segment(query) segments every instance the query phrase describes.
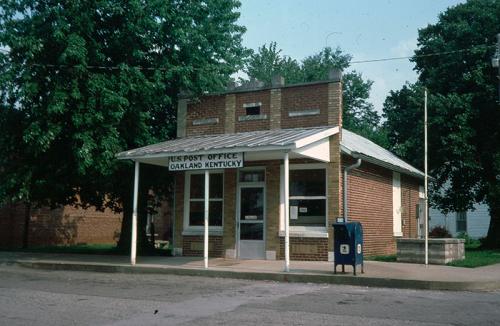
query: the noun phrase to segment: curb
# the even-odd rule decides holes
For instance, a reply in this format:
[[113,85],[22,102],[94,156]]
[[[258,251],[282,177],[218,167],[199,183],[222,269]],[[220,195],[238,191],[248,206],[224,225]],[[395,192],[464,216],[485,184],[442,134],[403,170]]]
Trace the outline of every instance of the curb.
[[284,282],[299,283],[315,283],[372,287],[430,290],[469,291],[491,291],[500,289],[500,281],[457,282],[445,281],[414,280],[385,278],[363,277],[358,277],[346,275],[339,275],[292,273],[279,272],[275,273],[269,272],[242,272],[236,271],[193,269],[169,267],[136,266],[109,264],[87,264],[70,262],[28,261],[18,260],[13,263],[21,267],[36,269],[97,272],[108,273],[151,274],[162,274],[186,276],[194,276],[251,280]]

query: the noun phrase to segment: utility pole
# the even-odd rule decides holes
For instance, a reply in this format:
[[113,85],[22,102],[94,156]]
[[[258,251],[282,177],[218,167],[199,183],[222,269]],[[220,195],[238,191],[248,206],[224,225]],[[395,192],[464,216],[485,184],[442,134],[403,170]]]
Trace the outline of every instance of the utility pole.
[[424,181],[425,185],[424,184],[425,190],[424,188],[425,193],[424,220],[424,228],[425,236],[424,240],[425,262],[425,266],[428,266],[428,255],[429,257],[428,248],[428,232],[429,234],[428,225],[429,220],[428,217],[428,158],[428,146],[427,148],[428,140],[427,129],[428,123],[427,118],[428,120],[427,113],[427,103],[428,99],[427,88],[425,88],[424,99],[424,169],[425,177]]
[[497,74],[498,82],[498,93],[499,99],[498,97],[498,102],[500,102],[500,33],[498,34],[497,35],[497,44],[495,54],[491,61],[493,67],[498,69],[498,76]]

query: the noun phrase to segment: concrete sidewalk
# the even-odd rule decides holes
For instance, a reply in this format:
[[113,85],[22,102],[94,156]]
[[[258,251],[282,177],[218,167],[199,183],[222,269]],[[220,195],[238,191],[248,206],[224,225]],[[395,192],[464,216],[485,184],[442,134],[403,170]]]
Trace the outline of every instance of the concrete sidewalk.
[[293,282],[322,283],[380,287],[444,290],[500,290],[500,264],[473,269],[434,265],[425,266],[416,264],[379,262],[369,261],[365,262],[365,274],[358,272],[358,276],[352,276],[352,268],[346,266],[346,274],[333,274],[333,262],[315,262],[291,261],[291,271],[287,273],[283,272],[284,261],[248,260],[230,260],[219,258],[209,259],[209,270],[203,269],[203,259],[195,257],[138,257],[138,263],[134,266],[130,266],[128,256],[57,254],[6,252],[0,252],[0,264],[15,264],[30,268],[108,272],[135,273],[153,273],[245,279]]

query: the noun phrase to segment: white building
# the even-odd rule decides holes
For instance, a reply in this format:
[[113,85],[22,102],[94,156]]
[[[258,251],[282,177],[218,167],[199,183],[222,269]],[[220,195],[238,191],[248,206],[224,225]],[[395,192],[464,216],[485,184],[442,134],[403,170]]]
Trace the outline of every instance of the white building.
[[474,210],[469,210],[465,212],[451,212],[447,214],[442,214],[438,209],[430,209],[429,214],[430,218],[429,225],[429,230],[431,230],[437,226],[443,226],[449,231],[451,235],[455,237],[461,232],[465,232],[472,238],[478,239],[486,236],[487,234],[490,222],[489,207],[485,204],[474,204]]

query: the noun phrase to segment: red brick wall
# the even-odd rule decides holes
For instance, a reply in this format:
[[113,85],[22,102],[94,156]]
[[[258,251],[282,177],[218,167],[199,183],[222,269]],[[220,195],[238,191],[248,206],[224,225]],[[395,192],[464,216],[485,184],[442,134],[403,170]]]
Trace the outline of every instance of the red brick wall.
[[[28,242],[29,246],[62,245],[90,243],[94,244],[103,243],[115,243],[118,239],[121,231],[122,215],[116,214],[109,210],[102,212],[96,211],[94,208],[84,209],[75,208],[71,206],[66,206],[62,208],[51,210],[47,208],[31,209]],[[24,205],[17,205],[13,207],[5,207],[0,210],[0,246],[11,247],[18,247],[22,246],[22,239],[24,227]]]
[[[294,237],[290,237],[290,260],[315,261],[328,261],[328,238],[310,238]],[[279,251],[277,254],[277,259],[284,260],[284,237],[280,237],[280,244]]]
[[23,205],[18,204],[16,205],[7,205],[0,208],[0,247],[22,247],[24,224],[25,209]]
[[[213,95],[211,96],[205,96],[199,101],[188,103],[187,109],[186,136],[213,134],[217,134],[224,133],[225,96],[223,95]],[[219,122],[214,125],[193,125],[193,121],[199,119],[204,119],[206,118],[218,118]]]
[[[365,256],[396,254],[395,239],[393,235],[392,176],[392,171],[364,161],[359,168],[351,171],[348,178],[348,214],[350,219],[361,222],[363,224]],[[404,237],[416,237],[416,207],[418,199],[419,180],[402,174],[401,178],[402,198],[402,225]],[[343,154],[343,166],[353,164],[355,160]]]
[[[348,178],[348,216],[350,220],[361,222],[363,227],[365,256],[394,254],[396,250],[393,232],[392,184],[392,171],[382,168],[366,162],[362,162],[360,168],[350,171]],[[350,165],[355,161],[342,155],[344,164]]]
[[[203,256],[204,252],[203,246],[204,246],[204,236],[183,236],[182,246],[183,256]],[[223,240],[222,236],[209,236],[209,257],[224,257],[224,249]]]
[[[281,129],[305,127],[325,126],[329,123],[329,83],[325,82],[323,83],[313,83],[308,85],[296,86],[289,86],[281,88]],[[234,128],[235,132],[241,132],[261,130],[267,130],[271,128],[270,120],[271,114],[271,89],[263,89],[232,93],[235,97]],[[224,124],[226,120],[226,95],[209,95],[187,104],[186,132],[186,136],[224,133]],[[261,102],[261,114],[267,115],[266,119],[239,121],[238,117],[246,115],[246,109],[242,106],[246,103],[257,103]],[[289,117],[289,112],[306,110],[309,109],[320,109],[320,115]],[[218,124],[202,125],[192,125],[195,119],[219,118]],[[337,108],[333,105],[331,110],[338,111],[330,113],[333,116],[340,116]]]
[[[328,84],[326,83],[303,86],[283,88],[282,91],[282,100],[281,129],[304,127],[323,126],[328,125]],[[295,111],[304,110],[307,109],[320,109],[320,115],[293,117],[289,117],[288,115],[290,111]]]
[[[262,130],[266,130],[270,129],[270,90],[262,90],[264,91],[245,92],[236,94],[235,127],[235,132],[240,132]],[[261,120],[239,121],[238,117],[246,115],[246,109],[242,106],[246,103],[256,103],[261,101],[261,106],[260,113],[267,115],[266,119]]]

